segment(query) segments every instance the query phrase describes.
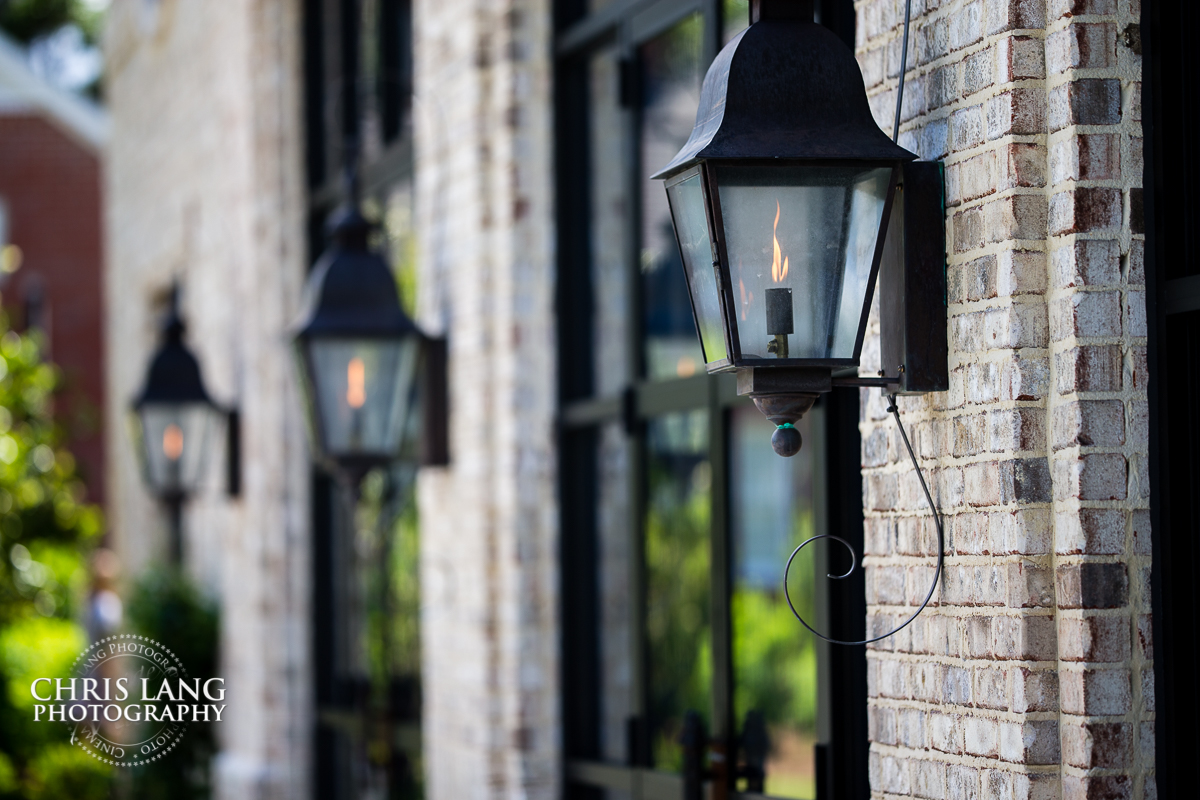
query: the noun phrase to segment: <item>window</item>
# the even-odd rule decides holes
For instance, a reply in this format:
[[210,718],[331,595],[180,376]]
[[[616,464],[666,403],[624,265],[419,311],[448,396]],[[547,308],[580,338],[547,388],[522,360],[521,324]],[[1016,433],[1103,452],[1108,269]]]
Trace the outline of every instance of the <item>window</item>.
[[[696,752],[705,780],[725,780],[735,796],[824,797],[835,784],[842,796],[866,796],[866,687],[863,649],[832,651],[792,618],[781,589],[783,568],[794,547],[824,530],[862,543],[857,391],[830,394],[803,422],[804,451],[793,460],[778,459],[767,444],[772,427],[746,398],[738,398],[732,377],[706,375],[662,184],[647,177],[672,157],[691,132],[705,68],[721,45],[747,24],[748,2],[590,0],[559,32],[556,78],[559,271],[564,702],[567,793],[571,798],[682,798]],[[802,614],[833,635],[861,634],[866,612],[861,575],[831,584],[824,575],[846,571],[848,555],[817,544],[805,549],[792,568],[790,591]],[[698,721],[706,736],[690,750],[682,734]],[[722,763],[736,771],[719,777]]]
[[[418,561],[418,527],[411,466],[399,464],[368,476],[357,501],[329,475],[313,469],[314,670],[317,719],[314,734],[314,795],[323,798],[387,797],[396,800],[423,798]],[[306,160],[309,190],[309,264],[313,263],[326,246],[325,219],[344,197],[343,175],[349,140],[358,147],[363,214],[381,225],[374,243],[391,261],[403,304],[411,315],[415,301],[414,222],[410,119],[411,97],[411,0],[304,0]],[[361,16],[349,25],[356,4]]]

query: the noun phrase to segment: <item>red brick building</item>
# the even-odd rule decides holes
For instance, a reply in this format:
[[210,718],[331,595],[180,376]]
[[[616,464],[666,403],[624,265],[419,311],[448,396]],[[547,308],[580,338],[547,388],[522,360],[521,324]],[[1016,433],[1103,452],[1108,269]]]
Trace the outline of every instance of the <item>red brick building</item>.
[[0,298],[15,327],[38,327],[46,332],[49,357],[61,367],[64,382],[59,416],[70,432],[72,448],[88,486],[90,501],[104,501],[104,442],[102,427],[104,397],[101,168],[108,125],[106,113],[89,100],[53,87],[29,70],[20,47],[0,34],[0,247],[6,250],[0,266],[12,271],[0,271]]

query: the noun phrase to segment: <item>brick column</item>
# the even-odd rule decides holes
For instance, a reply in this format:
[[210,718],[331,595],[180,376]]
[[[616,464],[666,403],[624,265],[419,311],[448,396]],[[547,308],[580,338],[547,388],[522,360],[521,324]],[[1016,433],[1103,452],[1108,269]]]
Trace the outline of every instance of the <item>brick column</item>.
[[[900,144],[947,165],[947,220],[951,389],[947,393],[901,400],[900,408],[946,524],[946,569],[933,606],[906,631],[868,650],[874,796],[1048,798],[1153,797],[1153,703],[1149,646],[1149,568],[1145,338],[1141,221],[1140,58],[1122,43],[1122,33],[1141,11],[1128,0],[915,0]],[[864,392],[863,449],[870,629],[881,633],[912,612],[932,577],[935,530],[917,479],[878,392]],[[899,67],[904,0],[857,2],[859,55],[877,119],[890,131]]]
[[552,798],[559,796],[557,505],[555,463],[555,352],[551,96],[552,15],[547,0],[421,0],[415,4],[416,80],[414,107],[422,323],[449,337],[451,465],[423,471],[420,478],[424,739],[428,797],[438,800],[509,797]]

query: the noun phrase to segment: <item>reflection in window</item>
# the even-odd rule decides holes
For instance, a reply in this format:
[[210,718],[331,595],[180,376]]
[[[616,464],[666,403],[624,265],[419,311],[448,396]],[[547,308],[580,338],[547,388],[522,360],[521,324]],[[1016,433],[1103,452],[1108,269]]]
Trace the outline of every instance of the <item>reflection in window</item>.
[[703,24],[701,16],[695,13],[640,48],[642,121],[640,152],[642,169],[640,263],[642,279],[646,374],[652,379],[688,377],[704,367],[666,197],[661,182],[647,176],[666,165],[687,140],[694,124],[703,72],[701,62]]
[[645,622],[648,651],[651,743],[654,768],[678,772],[682,766],[682,751],[679,740],[684,715],[688,710],[699,712],[708,725],[711,676],[711,633],[709,595],[710,569],[710,503],[711,471],[708,459],[707,412],[696,411],[669,415],[652,420],[648,429],[647,466],[647,506],[644,524],[647,609]]
[[626,722],[635,712],[633,689],[633,663],[631,630],[634,594],[631,588],[633,545],[630,529],[628,447],[622,430],[617,424],[601,427],[597,452],[597,590],[599,597],[597,614],[599,618],[601,710],[600,725],[601,755],[605,761],[623,763],[627,758]]
[[[768,745],[765,772],[765,794],[788,798],[815,798],[814,746],[817,734],[817,640],[794,619],[781,589],[784,567],[792,549],[818,532],[814,486],[815,460],[820,457],[820,443],[814,434],[816,409],[797,424],[806,443],[798,456],[786,459],[774,457],[765,445],[774,427],[754,407],[740,407],[731,416],[733,583],[732,608],[735,719],[744,736],[747,718],[756,715],[765,723]],[[808,620],[814,620],[816,566],[824,541],[808,546],[792,565],[789,590],[799,612]]]
[[594,393],[602,396],[617,394],[628,383],[629,269],[627,175],[621,170],[612,167],[625,161],[622,113],[619,94],[620,61],[616,49],[607,49],[594,56],[589,66],[591,159],[590,168],[590,230],[593,309]]

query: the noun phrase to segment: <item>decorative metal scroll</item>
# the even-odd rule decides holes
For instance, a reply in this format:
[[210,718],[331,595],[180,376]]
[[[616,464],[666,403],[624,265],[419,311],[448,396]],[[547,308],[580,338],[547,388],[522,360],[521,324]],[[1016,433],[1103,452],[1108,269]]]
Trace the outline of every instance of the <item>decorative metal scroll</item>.
[[849,577],[858,566],[858,560],[852,546],[843,538],[830,534],[823,534],[811,537],[799,545],[792,553],[787,562],[784,575],[784,595],[792,612],[805,628],[824,641],[841,645],[865,645],[890,637],[909,625],[928,605],[939,582],[944,563],[944,531],[942,519],[935,505],[899,415],[895,395],[891,395],[888,411],[894,415],[903,441],[909,454],[935,521],[937,532],[937,565],[933,579],[924,601],[903,623],[887,633],[859,641],[847,641],[831,638],[815,630],[798,612],[788,592],[788,578],[793,562],[802,549],[813,542],[823,539],[831,539],[843,545],[851,555],[851,567],[842,575],[826,574],[829,579],[839,580]]

